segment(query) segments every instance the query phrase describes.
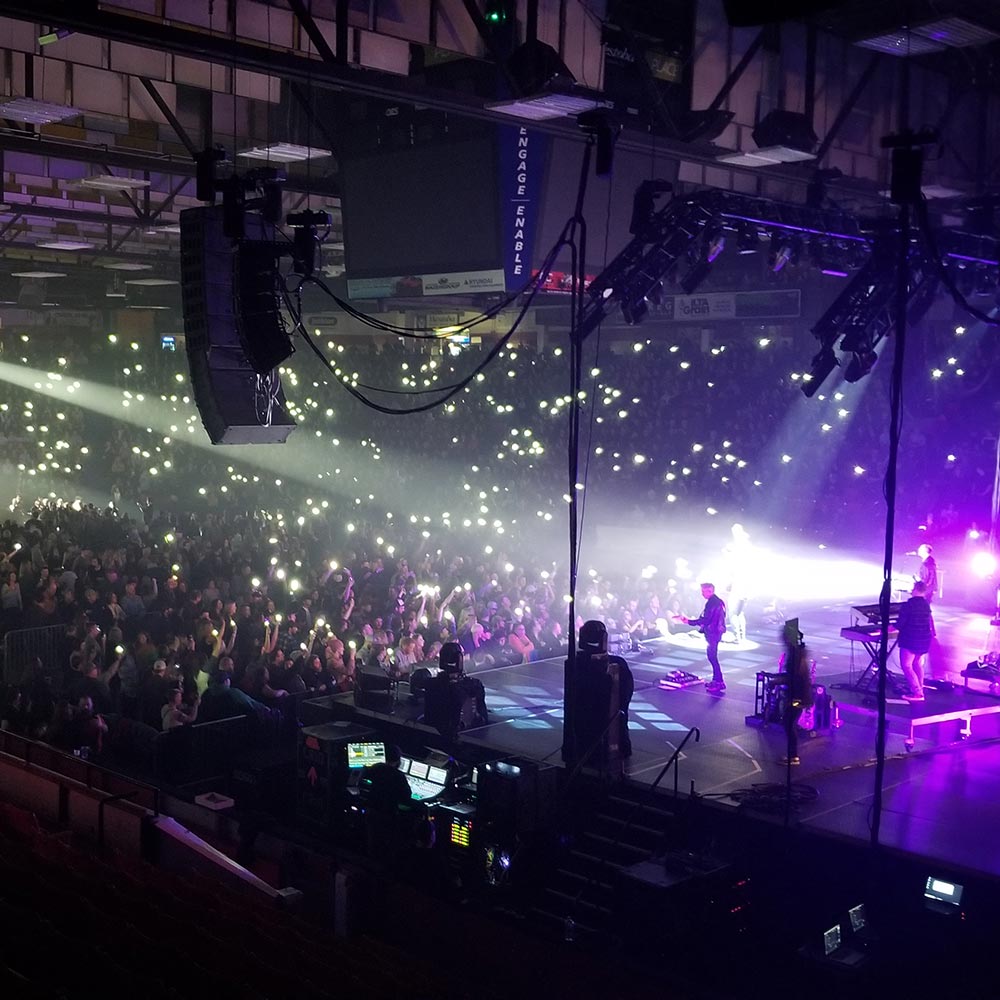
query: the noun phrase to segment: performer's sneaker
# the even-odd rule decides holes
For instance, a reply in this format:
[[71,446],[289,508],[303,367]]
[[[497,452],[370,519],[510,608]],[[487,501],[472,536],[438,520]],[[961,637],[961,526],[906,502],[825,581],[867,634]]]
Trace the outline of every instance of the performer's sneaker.
[[780,759],[779,763],[783,765],[790,765],[795,766],[801,764],[801,759],[797,756],[791,757],[793,758],[784,757]]
[[918,694],[904,694],[902,697],[906,700],[913,702],[922,702],[926,700],[923,692]]
[[726,690],[726,684],[721,681],[708,681],[705,686],[706,691],[713,693],[720,693]]

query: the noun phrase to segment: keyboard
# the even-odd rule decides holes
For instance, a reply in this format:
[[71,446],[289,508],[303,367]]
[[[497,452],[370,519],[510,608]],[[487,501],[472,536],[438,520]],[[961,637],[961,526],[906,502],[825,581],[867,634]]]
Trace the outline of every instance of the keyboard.
[[[881,630],[881,625],[875,624],[859,624],[841,629],[841,637],[846,640],[864,642],[876,641],[880,638]],[[898,635],[898,629],[891,625],[887,628],[890,640]]]
[[[856,606],[852,608],[875,625],[881,622],[881,608],[879,604]],[[903,602],[894,602],[889,604],[888,611],[888,615],[890,623],[897,621],[903,606]]]

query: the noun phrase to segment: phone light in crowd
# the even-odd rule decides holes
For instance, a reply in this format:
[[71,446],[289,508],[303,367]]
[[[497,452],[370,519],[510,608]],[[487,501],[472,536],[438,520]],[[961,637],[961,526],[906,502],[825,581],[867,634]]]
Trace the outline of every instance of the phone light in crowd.
[[171,533],[167,533],[164,537],[165,543],[172,544],[175,540],[175,536]]
[[258,589],[261,585],[261,581],[259,577],[253,577],[251,580],[251,584],[254,589]]
[[998,566],[998,561],[996,556],[989,552],[983,551],[979,551],[973,556],[970,563],[971,569],[974,575],[981,579],[985,579],[995,574]]
[[282,568],[278,568],[275,575],[278,580],[284,580],[286,576],[286,571]]
[[645,580],[650,580],[656,575],[658,571],[656,566],[652,565],[646,565],[641,571],[641,578]]
[[352,639],[353,640],[349,640],[348,645],[351,650],[356,650],[357,646],[357,645],[356,641]]
[[316,629],[322,629],[325,624],[325,619],[321,617],[316,620],[315,625]]

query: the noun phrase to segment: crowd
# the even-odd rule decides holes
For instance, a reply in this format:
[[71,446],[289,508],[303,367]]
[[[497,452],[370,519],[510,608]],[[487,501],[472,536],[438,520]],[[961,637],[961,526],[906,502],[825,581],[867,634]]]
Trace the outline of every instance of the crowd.
[[[400,676],[435,660],[440,643],[457,638],[472,664],[529,660],[561,651],[567,630],[565,561],[567,356],[559,342],[512,343],[466,390],[438,410],[402,417],[374,412],[339,389],[339,379],[404,393],[449,384],[481,358],[479,349],[398,340],[328,343],[333,371],[300,352],[281,371],[297,429],[284,447],[212,449],[207,443],[189,389],[183,354],[117,334],[64,337],[44,329],[0,331],[0,369],[8,386],[0,405],[0,437],[10,518],[0,530],[0,611],[4,630],[55,624],[65,630],[55,691],[29,670],[4,703],[7,724],[69,742],[101,743],[101,718],[124,713],[160,730],[237,713],[260,718],[291,693],[351,690],[359,668]],[[630,338],[594,335],[586,347],[579,485],[586,534],[596,525],[627,525],[647,535],[654,562],[672,567],[677,553],[658,550],[679,524],[719,553],[735,520],[853,548],[872,547],[883,525],[882,471],[887,451],[887,374],[880,366],[854,386],[832,380],[810,401],[799,390],[816,342],[783,326],[743,323],[709,329],[656,321],[655,312]],[[938,325],[927,330],[909,360],[897,524],[926,527],[935,540],[989,523],[999,414],[989,385],[997,348],[982,330]],[[581,617],[597,617],[637,638],[664,630],[673,615],[698,610],[697,580],[673,571],[680,582],[623,562],[582,570],[577,594]],[[384,405],[405,405],[408,397],[367,389]]]
[[[108,508],[39,502],[22,524],[9,520],[0,527],[3,631],[52,628],[58,644],[55,665],[13,657],[5,665],[6,692],[2,722],[7,728],[69,748],[102,749],[107,716],[125,716],[158,731],[243,714],[256,724],[268,725],[286,696],[351,692],[361,671],[401,680],[420,667],[435,669],[443,642],[458,641],[471,667],[524,662],[564,651],[565,603],[552,573],[537,566],[470,562],[460,555],[441,552],[410,563],[405,557],[388,563],[358,550],[331,559],[331,539],[316,520],[279,528],[260,513],[190,515],[149,511],[143,524]],[[622,595],[642,591],[644,595],[605,601],[609,623],[641,637],[656,631],[664,613],[650,582],[625,578],[617,581]],[[585,586],[583,601],[612,585],[608,579],[592,577]],[[273,551],[281,551],[297,577],[275,568]],[[680,595],[674,588],[666,599],[679,607]]]

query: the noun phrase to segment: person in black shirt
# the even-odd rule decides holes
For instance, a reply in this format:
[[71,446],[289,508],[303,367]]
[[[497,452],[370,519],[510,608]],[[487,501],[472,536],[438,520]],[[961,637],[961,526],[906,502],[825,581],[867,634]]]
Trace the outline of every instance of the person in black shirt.
[[705,636],[707,645],[707,658],[713,670],[712,680],[705,685],[706,691],[715,694],[723,692],[726,688],[718,656],[719,643],[725,631],[726,613],[726,606],[722,599],[716,595],[714,584],[706,582],[701,584],[702,595],[706,602],[701,615],[696,619],[690,619],[684,616],[675,616],[686,624],[699,627]]
[[813,704],[813,695],[811,665],[799,626],[798,618],[785,622],[783,633],[784,652],[779,664],[783,671],[774,678],[775,683],[784,685],[786,689],[784,720],[787,739],[787,755],[780,763],[797,765],[801,762],[798,753],[798,723],[804,710]]
[[401,753],[398,746],[386,745],[386,763],[373,765],[365,770],[366,804],[366,823],[370,856],[391,863],[402,848],[405,841],[406,824],[400,810],[408,808],[412,800],[410,787],[405,775],[400,770]]
[[900,665],[911,691],[904,696],[907,700],[920,702],[924,700],[924,659],[929,650],[935,632],[927,585],[922,581],[916,581],[913,586],[911,598],[901,608],[898,623],[898,642]]

